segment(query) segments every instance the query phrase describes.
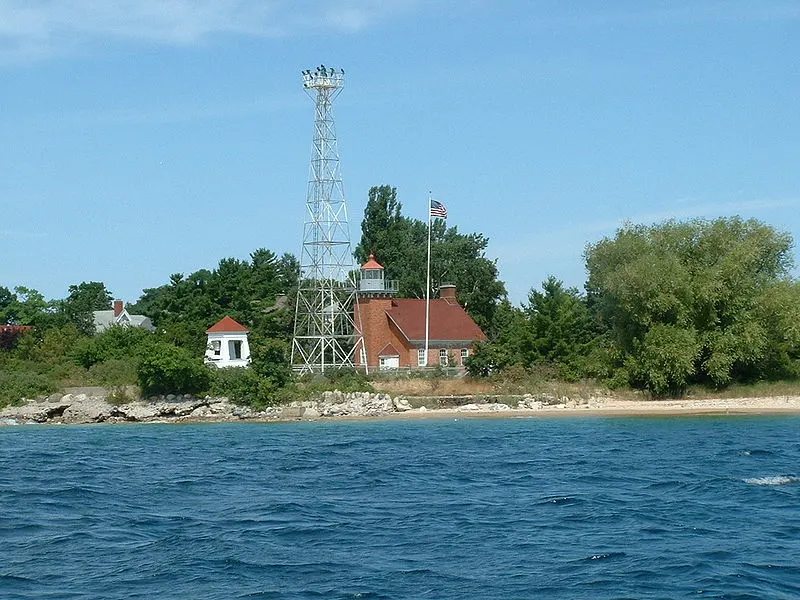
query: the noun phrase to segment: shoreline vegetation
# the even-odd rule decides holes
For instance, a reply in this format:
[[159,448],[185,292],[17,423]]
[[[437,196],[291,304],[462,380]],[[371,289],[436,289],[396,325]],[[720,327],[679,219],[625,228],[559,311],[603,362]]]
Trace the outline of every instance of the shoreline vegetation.
[[[509,301],[494,262],[485,256],[487,240],[480,234],[465,235],[438,222],[432,232],[436,250],[431,287],[419,280],[425,264],[420,242],[429,233],[426,223],[402,216],[394,187],[372,187],[355,256],[359,263],[372,251],[386,264],[386,277],[399,282],[397,298],[420,298],[441,285],[456,285],[456,298],[489,339],[438,356],[438,364],[419,371],[412,351],[413,366],[365,374],[350,367],[300,375],[292,344],[301,268],[296,258],[259,248],[246,260],[223,258],[215,269],[169,275],[169,283],[144,290],[138,301],[123,310],[152,319],[154,331],[120,324],[97,331],[96,312],[111,309],[113,296],[101,281],[70,285],[67,298],[49,301],[31,287],[0,288],[0,413],[15,422],[96,422],[188,418],[302,418],[412,414],[451,410],[463,415],[512,411],[639,411],[677,410],[720,411],[791,410],[800,394],[800,283],[793,275],[792,237],[762,222],[737,217],[623,226],[612,236],[588,245],[584,256],[588,278],[582,292],[551,276],[518,307]],[[248,368],[214,368],[203,363],[208,347],[207,328],[227,316],[246,327],[251,354]],[[327,389],[357,395],[338,402],[326,401]],[[103,386],[99,392],[72,391],[78,386]],[[760,400],[723,402],[737,395]],[[5,406],[23,404],[30,413]],[[418,404],[429,396],[432,405]]]

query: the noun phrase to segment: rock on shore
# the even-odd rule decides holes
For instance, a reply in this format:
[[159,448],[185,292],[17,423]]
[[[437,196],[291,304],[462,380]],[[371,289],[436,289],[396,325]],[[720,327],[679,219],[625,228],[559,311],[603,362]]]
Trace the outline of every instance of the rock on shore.
[[378,416],[411,410],[411,406],[404,399],[366,392],[344,393],[338,391],[326,392],[317,401],[297,402],[284,406],[270,407],[262,411],[255,411],[248,407],[236,405],[223,397],[208,397],[200,398],[189,395],[169,395],[136,400],[121,404],[109,402],[107,390],[96,390],[91,393],[59,394],[33,400],[25,400],[22,405],[7,407],[0,411],[0,423],[8,424],[27,423],[44,423],[75,424],[136,422],[195,421],[275,420],[312,419],[323,417],[347,417]]
[[86,388],[81,391],[24,401],[22,405],[0,409],[0,426],[28,423],[78,424],[89,423],[215,421],[280,421],[391,416],[405,413],[411,415],[471,416],[557,414],[604,414],[608,415],[641,414],[725,414],[775,412],[784,413],[800,413],[800,395],[766,398],[692,399],[651,401],[645,400],[625,400],[604,396],[572,399],[548,393],[495,397],[490,396],[413,398],[414,406],[406,399],[381,393],[329,391],[312,400],[273,407],[260,411],[234,404],[224,397],[160,396],[121,403],[108,401],[109,391],[102,388]]

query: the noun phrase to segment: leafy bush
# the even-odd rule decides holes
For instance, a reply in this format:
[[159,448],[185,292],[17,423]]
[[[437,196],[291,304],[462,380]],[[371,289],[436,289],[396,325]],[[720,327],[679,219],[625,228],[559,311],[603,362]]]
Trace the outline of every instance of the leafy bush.
[[203,364],[201,359],[184,348],[180,348],[166,342],[157,342],[148,348],[147,352],[143,354],[137,367],[137,378],[143,393],[148,394],[173,393],[196,393],[208,390],[211,380],[210,370]]
[[211,394],[228,397],[233,403],[249,406],[256,410],[261,410],[276,403],[275,392],[278,386],[271,379],[263,377],[250,368],[236,367],[238,368],[222,368],[212,371]]
[[136,384],[138,380],[137,375],[138,357],[125,357],[127,358],[110,359],[106,361],[97,363],[91,366],[88,373],[91,383],[102,386],[123,386]]
[[155,341],[154,335],[146,330],[136,327],[113,326],[92,337],[83,338],[76,343],[73,351],[73,355],[76,362],[84,367],[89,368],[96,364],[113,359],[126,359],[141,353],[149,348]]
[[21,371],[2,370],[0,373],[0,407],[18,403],[23,398],[33,398],[55,392],[59,388],[55,381],[45,375],[33,372]]
[[289,349],[288,344],[280,340],[264,338],[255,334],[250,340],[251,358],[251,369],[263,378],[271,379],[275,387],[283,387],[292,380],[293,374],[289,365]]

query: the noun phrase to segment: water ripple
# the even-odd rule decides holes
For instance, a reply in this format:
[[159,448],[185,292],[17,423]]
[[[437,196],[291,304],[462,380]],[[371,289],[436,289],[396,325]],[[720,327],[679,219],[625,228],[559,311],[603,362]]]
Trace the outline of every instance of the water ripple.
[[0,597],[7,598],[109,599],[354,598],[509,599],[681,598],[800,598],[800,569],[791,559],[800,554],[800,479],[792,474],[800,462],[797,417],[668,419],[527,419],[253,425],[231,424],[175,426],[0,427]]

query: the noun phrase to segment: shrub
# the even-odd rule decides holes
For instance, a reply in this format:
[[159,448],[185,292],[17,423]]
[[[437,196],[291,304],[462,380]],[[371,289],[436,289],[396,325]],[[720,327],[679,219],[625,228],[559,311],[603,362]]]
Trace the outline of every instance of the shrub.
[[89,368],[95,364],[113,359],[125,359],[136,355],[148,349],[154,342],[154,335],[146,330],[136,327],[113,326],[94,336],[82,339],[77,342],[73,351],[73,355],[76,362],[84,367]]
[[0,372],[0,407],[18,403],[23,398],[32,398],[52,393],[58,389],[58,385],[50,378],[44,375],[37,373],[25,371],[16,371],[4,370]]
[[134,357],[129,357],[125,358],[110,359],[104,362],[96,363],[89,368],[89,380],[94,384],[104,386],[119,386],[132,385],[137,383],[137,372],[138,358]]
[[211,374],[200,358],[193,355],[187,350],[165,342],[158,342],[150,346],[140,359],[137,369],[137,376],[139,384],[144,394],[174,393],[196,393],[208,390],[211,380]]
[[263,377],[250,368],[237,367],[239,368],[225,368],[217,369],[212,372],[211,393],[215,395],[228,397],[233,403],[249,406],[256,410],[261,410],[276,403],[275,392],[278,386],[271,379]]

